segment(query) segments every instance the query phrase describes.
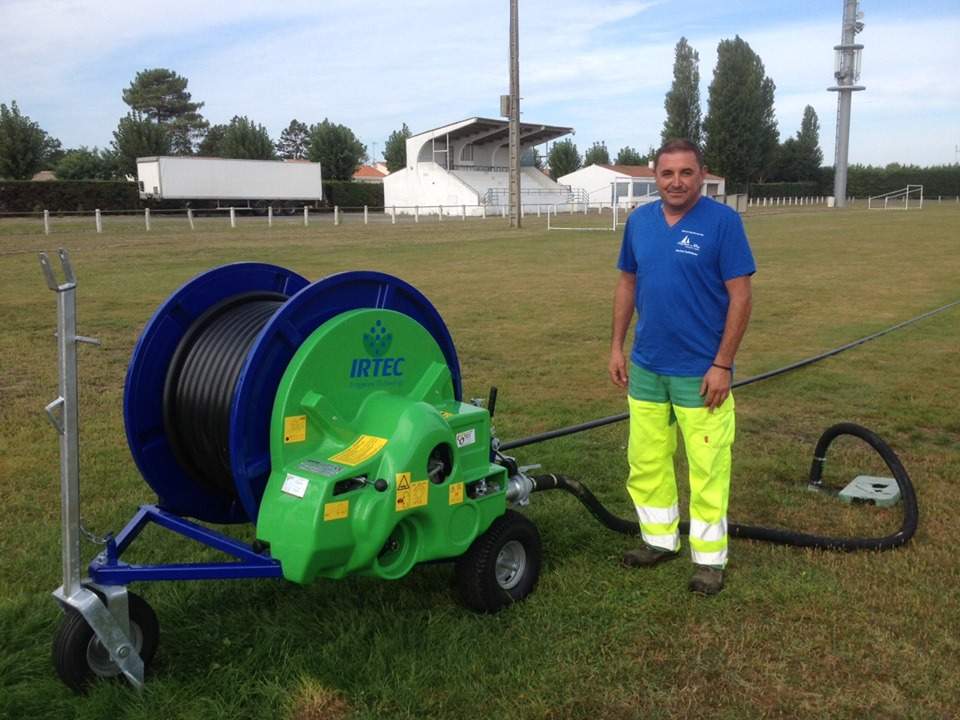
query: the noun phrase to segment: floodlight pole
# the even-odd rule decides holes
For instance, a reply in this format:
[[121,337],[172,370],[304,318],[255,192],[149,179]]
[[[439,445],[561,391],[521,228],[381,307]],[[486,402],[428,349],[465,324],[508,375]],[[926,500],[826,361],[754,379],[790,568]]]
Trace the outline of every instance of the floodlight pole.
[[509,125],[509,190],[510,222],[511,228],[521,228],[521,214],[520,209],[521,197],[520,174],[519,121],[519,76],[518,9],[518,0],[510,0],[510,80]]
[[844,9],[841,44],[834,47],[836,53],[835,76],[837,85],[827,89],[838,93],[838,108],[836,126],[834,195],[836,207],[847,207],[847,175],[852,92],[865,90],[864,86],[854,85],[860,75],[860,59],[863,45],[854,43],[855,35],[864,29],[858,11],[858,0],[844,0]]

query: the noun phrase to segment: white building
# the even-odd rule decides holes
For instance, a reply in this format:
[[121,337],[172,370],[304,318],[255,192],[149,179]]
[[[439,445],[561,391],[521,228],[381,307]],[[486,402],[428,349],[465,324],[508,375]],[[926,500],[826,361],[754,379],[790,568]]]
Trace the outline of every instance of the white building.
[[[509,187],[509,152],[508,121],[474,117],[414,135],[406,140],[407,167],[387,175],[383,180],[385,205],[399,213],[436,214],[442,205],[444,214],[458,215],[463,212],[472,215],[500,213],[508,206]],[[571,193],[535,167],[521,167],[521,201],[526,212],[535,212],[537,206],[551,206],[571,202]],[[572,128],[542,125],[524,122],[520,124],[520,154],[536,146],[571,133]]]
[[[582,190],[592,206],[610,205],[615,198],[621,207],[632,207],[659,199],[653,168],[645,166],[611,165],[593,164],[558,178],[558,182],[575,190]],[[724,178],[707,173],[701,192],[710,198],[725,195],[725,182]]]

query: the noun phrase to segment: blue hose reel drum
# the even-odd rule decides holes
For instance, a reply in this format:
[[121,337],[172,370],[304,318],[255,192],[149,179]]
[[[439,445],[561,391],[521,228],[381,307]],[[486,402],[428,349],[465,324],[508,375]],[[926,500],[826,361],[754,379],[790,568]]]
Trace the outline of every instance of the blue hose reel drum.
[[[361,308],[382,308],[404,313],[420,323],[436,339],[451,372],[456,400],[462,399],[461,374],[452,338],[437,310],[416,288],[393,276],[373,271],[348,272],[332,275],[310,284],[303,277],[282,267],[260,263],[234,263],[204,272],[175,291],[154,313],[137,342],[127,372],[124,395],[124,420],[130,451],[144,479],[157,494],[162,508],[176,514],[216,523],[255,522],[270,469],[269,428],[276,391],[287,366],[305,339],[324,322],[342,313]],[[238,374],[230,403],[227,453],[235,492],[218,492],[194,476],[179,456],[165,420],[165,390],[171,365],[195,328],[203,324],[205,317],[237,298],[260,297],[277,301],[279,308],[257,334]]]

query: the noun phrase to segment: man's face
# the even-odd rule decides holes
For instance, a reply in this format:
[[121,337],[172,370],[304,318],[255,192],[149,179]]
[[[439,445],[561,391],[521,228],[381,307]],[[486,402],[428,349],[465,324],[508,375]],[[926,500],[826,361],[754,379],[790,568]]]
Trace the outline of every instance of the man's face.
[[698,164],[696,155],[688,150],[662,154],[655,169],[657,187],[663,202],[672,212],[684,212],[693,206],[699,199],[705,172]]

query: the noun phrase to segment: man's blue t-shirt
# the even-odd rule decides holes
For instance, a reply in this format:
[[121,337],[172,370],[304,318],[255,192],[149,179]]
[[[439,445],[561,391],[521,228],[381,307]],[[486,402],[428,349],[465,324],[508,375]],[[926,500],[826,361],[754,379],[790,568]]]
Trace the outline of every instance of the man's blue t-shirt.
[[731,208],[702,196],[695,206],[672,227],[666,223],[660,200],[641,207],[631,214],[626,224],[618,265],[619,270],[636,274],[636,306],[638,318],[631,360],[641,367],[660,375],[699,376],[706,373],[714,359],[722,337],[729,301],[724,281],[755,273],[755,263],[739,215]]

